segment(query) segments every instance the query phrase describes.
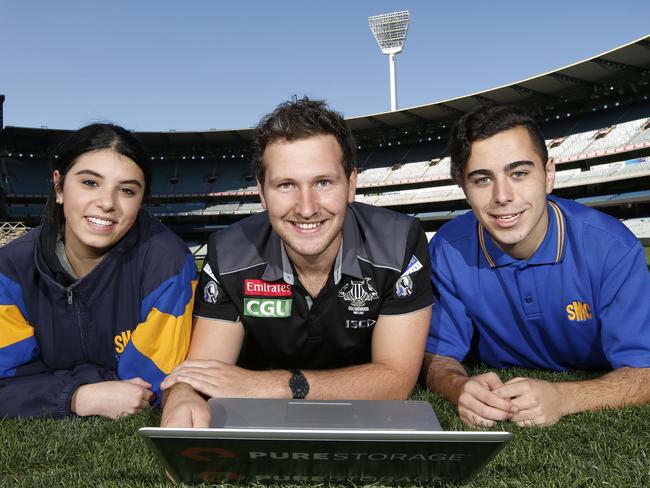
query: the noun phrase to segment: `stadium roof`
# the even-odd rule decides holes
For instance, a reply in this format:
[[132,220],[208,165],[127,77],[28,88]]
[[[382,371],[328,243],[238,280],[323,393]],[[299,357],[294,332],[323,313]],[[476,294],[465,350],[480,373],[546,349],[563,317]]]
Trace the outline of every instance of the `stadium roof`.
[[[614,101],[623,104],[650,96],[650,35],[599,55],[571,65],[530,78],[492,89],[430,104],[407,108],[397,111],[372,114],[347,119],[359,141],[375,140],[379,138],[388,138],[402,134],[406,128],[416,128],[419,134],[446,134],[448,126],[458,117],[479,105],[487,103],[504,103],[515,104],[534,112],[540,120],[568,113],[576,114],[602,108],[609,103],[613,105]],[[175,155],[196,153],[217,155],[234,154],[245,150],[252,137],[252,129],[197,132],[138,132],[137,134],[154,155]],[[67,131],[49,129],[6,127],[0,134],[0,150],[11,151],[29,151],[46,154]]]
[[627,94],[632,97],[641,92],[648,93],[650,81],[650,35],[633,42],[580,62],[524,80],[485,91],[475,93],[461,97],[409,108],[394,112],[387,112],[347,119],[356,133],[383,127],[398,128],[425,123],[438,122],[442,123],[450,121],[480,105],[487,103],[501,103],[518,105],[545,111],[553,114],[560,110],[566,112],[566,108],[589,110],[601,100],[605,100],[613,95],[621,96]]

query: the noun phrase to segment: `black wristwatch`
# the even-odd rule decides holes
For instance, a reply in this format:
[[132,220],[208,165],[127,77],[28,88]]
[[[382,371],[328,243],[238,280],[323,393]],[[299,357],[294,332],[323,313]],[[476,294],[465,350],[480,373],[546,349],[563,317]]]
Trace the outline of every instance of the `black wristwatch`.
[[309,392],[309,383],[306,378],[301,371],[297,370],[289,370],[292,375],[289,380],[289,387],[292,393],[293,399],[304,399]]

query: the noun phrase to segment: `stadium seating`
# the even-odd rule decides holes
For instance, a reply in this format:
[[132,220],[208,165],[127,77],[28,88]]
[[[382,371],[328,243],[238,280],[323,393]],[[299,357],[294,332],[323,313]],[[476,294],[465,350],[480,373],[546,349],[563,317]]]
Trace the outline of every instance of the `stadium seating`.
[[[185,194],[232,193],[242,195],[256,193],[256,183],[248,168],[248,162],[238,158],[226,158],[219,159],[190,159],[174,158],[153,160],[152,194],[160,196]],[[411,147],[386,147],[360,153],[360,158],[364,158],[365,169],[359,169],[358,186],[361,191],[377,187],[407,185],[411,183],[431,181],[444,181],[450,179],[450,162],[448,156],[441,159],[410,159],[425,154],[435,157],[431,148],[441,151],[439,146],[415,144]],[[650,120],[646,117],[559,137],[548,140],[549,153],[560,165],[565,161],[591,157],[603,151],[622,148],[645,143],[650,146]],[[6,191],[12,194],[44,194],[49,191],[50,179],[49,165],[42,161],[32,160],[25,155],[21,158],[6,158]],[[599,171],[586,175],[562,175],[558,171],[558,185],[582,184],[600,176],[608,178],[614,174],[631,176],[637,170],[627,169],[610,174],[604,167]],[[592,124],[581,121],[573,125],[573,129]]]
[[[556,161],[556,188],[564,195],[594,206],[611,207],[650,203],[650,194],[638,187],[650,176],[650,122],[647,105],[601,112],[585,116],[550,121],[542,130],[549,136],[546,142],[550,154]],[[362,149],[358,155],[359,172],[356,201],[392,208],[417,215],[435,227],[444,221],[466,212],[463,192],[450,178],[450,158],[444,154],[443,142],[404,142],[385,143]],[[206,221],[218,225],[223,215],[239,218],[262,210],[260,202],[252,199],[257,193],[256,182],[249,168],[249,162],[239,154],[235,156],[169,156],[152,159],[153,170],[152,191],[154,204],[147,206],[152,213],[162,218],[204,216]],[[8,217],[13,219],[30,218],[34,221],[42,215],[44,196],[51,188],[51,171],[48,161],[22,153],[3,157],[3,186],[9,202],[7,209]],[[592,188],[597,188],[600,195],[592,195]]]
[[384,182],[388,176],[390,172],[390,168],[384,167],[379,167],[375,168],[366,169],[360,172],[358,178],[358,186],[362,187],[368,185]]
[[207,215],[230,214],[236,213],[236,210],[241,206],[240,202],[229,202],[225,203],[222,203],[210,205],[206,206],[206,207],[203,213]]
[[428,167],[425,172],[424,177],[431,178],[445,178],[450,176],[450,159],[448,156],[435,163],[430,163]]
[[630,145],[639,144],[650,141],[650,119],[647,119],[641,127],[638,132],[628,143]]
[[639,238],[650,239],[650,218],[646,217],[642,218],[636,218],[624,220],[623,223]]
[[242,204],[236,209],[235,213],[240,214],[250,214],[262,211],[263,210],[260,202],[247,202]]
[[6,182],[7,193],[22,194],[49,194],[52,183],[51,176],[51,171],[47,162],[40,161],[27,157],[23,159],[15,158],[5,158],[7,171],[5,178]]
[[159,216],[164,215],[179,215],[200,214],[206,205],[201,202],[181,202],[179,203],[169,203],[158,205],[147,206],[146,208],[152,213]]
[[45,206],[43,203],[32,203],[23,205],[19,204],[12,204],[7,207],[8,216],[13,219],[19,220],[28,217],[40,218],[43,215]]
[[553,147],[549,150],[549,156],[557,160],[584,153],[584,149],[592,142],[594,135],[599,131],[595,130],[590,131],[568,136],[562,143],[557,146]]
[[593,153],[607,149],[625,146],[630,141],[631,137],[635,134],[645,121],[642,119],[628,122],[615,126],[604,136],[594,140],[591,144],[586,147],[583,152],[588,153]]
[[210,166],[202,161],[191,161],[182,161],[178,166],[178,176],[181,178],[175,186],[176,193],[206,193],[209,189],[209,184],[206,180]]

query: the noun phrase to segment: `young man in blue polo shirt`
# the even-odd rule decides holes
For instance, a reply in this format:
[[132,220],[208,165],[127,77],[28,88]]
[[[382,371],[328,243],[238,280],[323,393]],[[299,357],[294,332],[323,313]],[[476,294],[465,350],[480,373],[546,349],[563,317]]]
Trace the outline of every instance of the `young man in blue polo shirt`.
[[[452,130],[449,144],[452,176],[463,189],[472,211],[443,226],[431,242],[432,280],[439,298],[434,307],[423,369],[428,387],[458,405],[459,418],[471,426],[490,426],[501,420],[510,420],[520,425],[551,425],[567,414],[603,408],[613,408],[650,402],[650,279],[641,244],[618,220],[577,203],[551,196],[556,169],[548,156],[544,139],[533,118],[509,106],[482,107],[462,117]],[[493,369],[514,366],[562,371],[571,369],[612,370],[596,379],[576,382],[550,382],[522,377],[504,383],[495,371],[469,378],[462,363],[472,353]]]

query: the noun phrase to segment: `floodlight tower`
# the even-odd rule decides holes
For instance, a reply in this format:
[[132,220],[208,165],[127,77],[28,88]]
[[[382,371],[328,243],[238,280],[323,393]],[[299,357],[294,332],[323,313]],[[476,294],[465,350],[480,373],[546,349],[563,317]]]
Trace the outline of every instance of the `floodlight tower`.
[[391,111],[397,111],[396,72],[396,67],[395,56],[402,51],[407,32],[409,19],[409,13],[407,10],[374,16],[368,18],[370,28],[383,54],[389,55],[390,80],[391,102]]

